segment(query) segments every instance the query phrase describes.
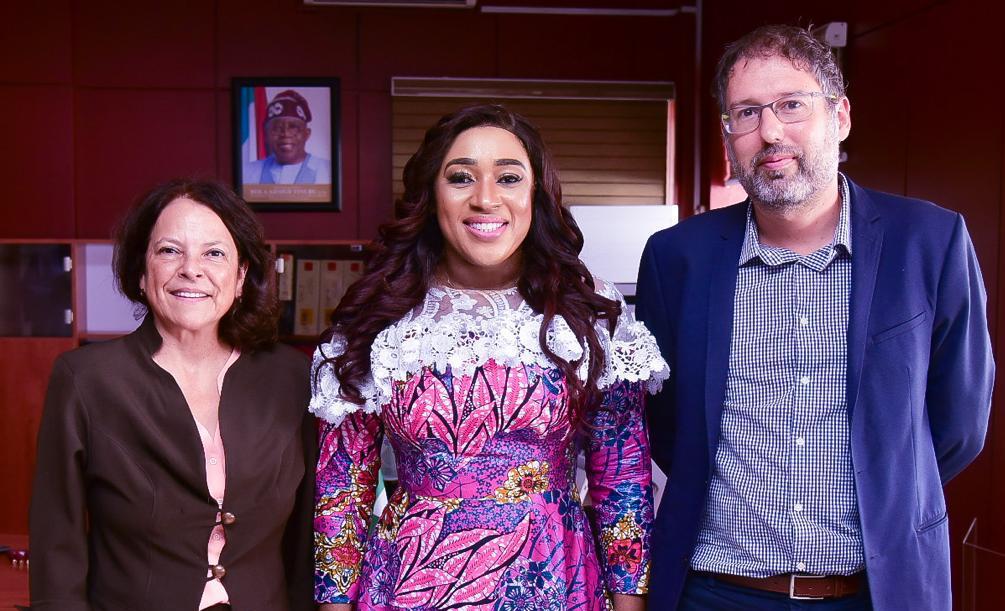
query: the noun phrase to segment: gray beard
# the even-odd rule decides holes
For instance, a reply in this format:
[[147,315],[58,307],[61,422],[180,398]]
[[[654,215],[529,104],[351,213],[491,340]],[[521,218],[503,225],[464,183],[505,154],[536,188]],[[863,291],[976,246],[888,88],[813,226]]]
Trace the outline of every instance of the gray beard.
[[[727,142],[727,154],[737,179],[750,198],[768,208],[778,211],[796,209],[810,202],[836,178],[838,170],[839,147],[838,122],[836,116],[828,124],[825,140],[820,149],[804,151],[797,147],[774,144],[765,147],[754,156],[748,166],[744,166],[737,161],[733,147]],[[757,170],[758,164],[768,156],[779,155],[794,155],[798,171],[792,176],[787,178],[783,171]]]

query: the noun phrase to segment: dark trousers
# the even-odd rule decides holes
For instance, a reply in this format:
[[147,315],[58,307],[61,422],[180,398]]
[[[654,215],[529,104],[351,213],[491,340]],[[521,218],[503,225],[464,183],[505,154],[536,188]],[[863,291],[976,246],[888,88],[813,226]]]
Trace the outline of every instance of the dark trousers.
[[814,611],[873,611],[867,587],[852,596],[834,599],[818,600],[792,600],[785,594],[763,591],[726,583],[706,575],[699,575],[692,573],[687,578],[682,595],[677,607],[677,611],[793,611],[797,610]]

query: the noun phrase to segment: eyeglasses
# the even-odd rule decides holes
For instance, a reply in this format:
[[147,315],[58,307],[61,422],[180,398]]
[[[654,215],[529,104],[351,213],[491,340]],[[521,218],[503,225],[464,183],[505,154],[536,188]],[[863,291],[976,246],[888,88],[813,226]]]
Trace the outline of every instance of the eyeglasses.
[[766,104],[736,106],[721,114],[721,121],[726,132],[733,135],[742,135],[753,131],[759,127],[762,113],[765,108],[770,108],[780,122],[787,124],[797,123],[807,120],[813,113],[813,98],[822,97],[835,103],[839,100],[838,96],[821,92],[799,92],[790,94]]

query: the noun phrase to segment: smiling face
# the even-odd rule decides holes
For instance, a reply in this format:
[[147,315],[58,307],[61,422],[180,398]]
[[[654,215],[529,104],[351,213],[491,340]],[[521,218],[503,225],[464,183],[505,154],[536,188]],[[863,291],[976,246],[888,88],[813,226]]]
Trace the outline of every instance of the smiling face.
[[305,144],[310,135],[311,131],[307,126],[306,122],[298,118],[290,117],[277,117],[268,121],[265,130],[269,148],[279,163],[285,165],[299,163],[306,158]]
[[[783,124],[768,107],[761,111],[760,125],[752,132],[740,135],[725,135],[729,159],[740,183],[755,202],[774,209],[794,208],[811,202],[837,195],[837,178],[839,143],[846,138],[851,128],[848,98],[841,98],[836,107],[821,97],[815,97],[812,115],[803,122]],[[757,57],[737,62],[731,74],[726,92],[726,107],[766,104],[794,92],[820,92],[821,88],[811,73],[800,69],[783,57],[773,56],[766,58]]]
[[220,321],[241,294],[246,271],[238,262],[239,254],[232,236],[218,215],[208,207],[186,198],[177,198],[164,208],[152,229],[145,257],[145,272],[139,282],[160,331],[173,335],[210,331],[216,335]]
[[534,178],[529,157],[520,140],[510,132],[497,127],[483,126],[469,129],[459,134],[447,151],[436,180],[436,205],[438,222],[445,241],[442,268],[454,286],[472,288],[497,288],[513,284],[520,273],[520,248],[531,226]]

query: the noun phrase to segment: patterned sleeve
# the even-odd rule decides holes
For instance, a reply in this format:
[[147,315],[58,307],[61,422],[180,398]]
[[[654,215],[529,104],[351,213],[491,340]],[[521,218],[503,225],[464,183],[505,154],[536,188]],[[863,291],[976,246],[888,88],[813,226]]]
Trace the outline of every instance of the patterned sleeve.
[[650,538],[654,512],[650,451],[644,414],[645,382],[618,381],[604,391],[602,406],[590,415],[590,427],[586,447],[586,468],[589,481],[589,495],[596,512],[600,559],[606,587],[611,593],[644,594],[648,591],[650,555]]
[[350,414],[337,424],[322,420],[319,435],[320,456],[317,468],[314,523],[315,551],[315,600],[319,603],[349,603],[358,600],[361,565],[367,542],[369,519],[373,509],[379,467],[383,429],[380,417],[360,411]]

